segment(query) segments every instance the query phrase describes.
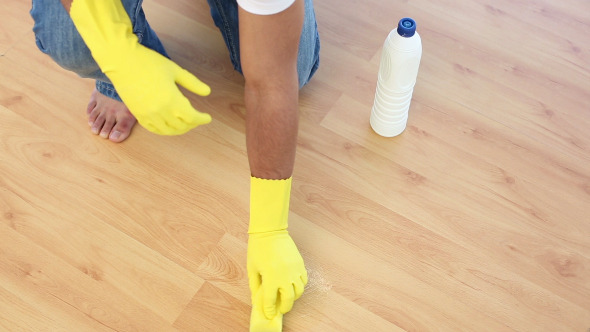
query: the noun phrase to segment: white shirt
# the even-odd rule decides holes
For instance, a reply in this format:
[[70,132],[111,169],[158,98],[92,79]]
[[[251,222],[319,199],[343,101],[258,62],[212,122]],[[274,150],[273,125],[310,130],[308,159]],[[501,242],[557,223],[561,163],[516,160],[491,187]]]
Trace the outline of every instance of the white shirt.
[[237,0],[240,7],[249,12],[254,14],[263,15],[270,15],[278,13],[286,9],[292,5],[296,0]]

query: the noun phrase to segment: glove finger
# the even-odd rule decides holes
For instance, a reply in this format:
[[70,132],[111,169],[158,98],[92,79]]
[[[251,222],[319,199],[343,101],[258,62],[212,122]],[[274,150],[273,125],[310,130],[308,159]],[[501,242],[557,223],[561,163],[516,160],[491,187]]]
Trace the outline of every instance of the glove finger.
[[166,128],[166,135],[178,135],[186,133],[186,132],[195,127],[196,126],[189,123],[188,123],[181,118],[175,117],[170,117],[165,120]]
[[[176,72],[176,82],[191,91],[199,95],[204,96],[209,95],[211,91],[209,86],[204,83],[186,70],[175,64]],[[182,108],[182,120],[192,125],[192,128],[201,125],[210,123],[212,119],[209,114],[200,112],[193,107],[188,99],[184,95],[183,97],[182,103],[178,106]]]
[[258,272],[254,272],[250,273],[249,271],[248,276],[249,286],[251,293],[251,294],[254,299],[255,294],[257,294],[261,284],[261,278]]
[[175,115],[178,119],[184,123],[184,126],[188,125],[191,129],[197,126],[210,123],[212,119],[210,115],[206,113],[199,112],[198,110],[194,109],[189,100],[184,95],[180,95],[181,100],[175,104],[176,110]]
[[258,292],[258,293],[254,295],[254,302],[251,313],[250,324],[250,331],[263,332],[275,332],[282,331],[282,325],[283,315],[279,313],[271,320],[267,320],[261,308],[262,292]]
[[295,298],[294,289],[295,288],[291,285],[288,286],[279,290],[280,294],[279,307],[280,312],[284,314],[288,312],[292,309]]
[[263,292],[263,311],[267,319],[272,319],[277,313],[276,302],[277,304],[277,297],[278,291],[276,287],[270,287],[267,285],[262,286]]
[[178,135],[182,134],[186,132],[190,129],[188,125],[179,119],[171,117],[164,119],[157,119],[157,121],[151,121],[146,124],[141,124],[148,130],[159,135],[169,136],[174,135]]
[[156,134],[163,135],[160,130],[157,126],[150,122],[140,121],[138,119],[138,121],[142,127],[143,127],[149,131]]
[[304,291],[305,285],[302,281],[300,282],[294,282],[293,284],[294,296],[294,300],[296,300],[300,298]]
[[190,120],[183,118],[184,121],[192,125],[192,127],[196,127],[196,126],[210,123],[212,119],[210,115],[206,113],[204,113],[194,110],[195,111]]
[[211,90],[209,86],[201,81],[195,76],[191,73],[176,64],[175,65],[176,83],[184,87],[192,92],[201,96],[206,96],[210,94]]
[[307,269],[303,268],[303,269],[302,273],[303,272],[301,276],[301,281],[303,282],[303,286],[306,286],[308,282],[308,274]]

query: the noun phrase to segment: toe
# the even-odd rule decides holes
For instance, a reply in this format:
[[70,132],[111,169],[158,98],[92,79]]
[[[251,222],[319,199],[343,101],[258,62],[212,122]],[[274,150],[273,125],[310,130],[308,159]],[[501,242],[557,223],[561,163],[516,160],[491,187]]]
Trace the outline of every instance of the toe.
[[114,115],[109,115],[111,116],[107,116],[100,132],[100,136],[106,139],[107,137],[108,139],[111,134],[112,129],[115,125],[115,119]]
[[88,114],[88,122],[90,126],[94,126],[93,125],[97,119],[101,112],[100,111],[97,107],[94,107]]
[[111,131],[109,139],[114,142],[121,142],[125,140],[130,134],[132,129],[136,122],[135,118],[131,117],[126,117],[119,119]]
[[87,108],[88,122],[93,133],[109,139],[114,142],[120,142],[124,140],[130,135],[132,128],[136,122],[135,118],[121,101],[117,101],[102,94],[95,89],[90,98]]
[[91,131],[95,134],[99,134],[105,122],[105,118],[103,114],[99,114],[93,122],[92,121],[91,127]]
[[87,107],[86,113],[90,116],[90,115],[95,108],[96,108],[97,104],[96,94],[99,92],[95,89],[92,94],[88,104]]

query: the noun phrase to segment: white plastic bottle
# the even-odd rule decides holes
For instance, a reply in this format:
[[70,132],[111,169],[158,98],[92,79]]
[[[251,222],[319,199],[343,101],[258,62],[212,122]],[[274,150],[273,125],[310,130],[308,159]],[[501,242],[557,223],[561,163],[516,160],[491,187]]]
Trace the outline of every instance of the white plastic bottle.
[[399,21],[398,27],[390,32],[384,43],[379,71],[374,103],[371,113],[370,122],[371,126],[376,133],[385,137],[392,137],[401,134],[406,128],[408,117],[408,112],[418,72],[422,51],[422,46],[420,37],[416,30],[416,22],[410,18],[404,18]]

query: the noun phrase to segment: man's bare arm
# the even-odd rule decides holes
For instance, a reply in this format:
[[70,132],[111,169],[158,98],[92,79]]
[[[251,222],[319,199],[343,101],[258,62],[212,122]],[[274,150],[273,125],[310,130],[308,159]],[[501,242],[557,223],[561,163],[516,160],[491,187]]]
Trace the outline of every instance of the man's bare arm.
[[286,179],[292,175],[294,162],[298,127],[298,93],[297,56],[304,15],[304,1],[297,0],[288,9],[273,15],[254,15],[240,8],[239,13],[241,62],[245,80],[246,132],[247,147],[251,173],[255,177],[269,179]]

